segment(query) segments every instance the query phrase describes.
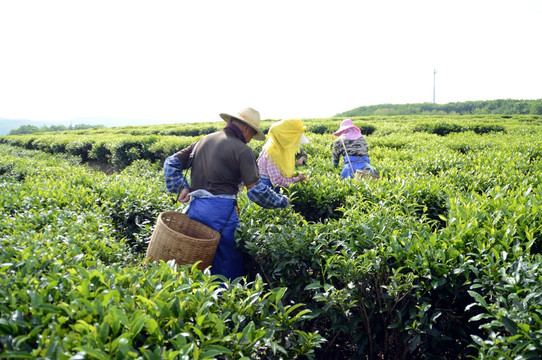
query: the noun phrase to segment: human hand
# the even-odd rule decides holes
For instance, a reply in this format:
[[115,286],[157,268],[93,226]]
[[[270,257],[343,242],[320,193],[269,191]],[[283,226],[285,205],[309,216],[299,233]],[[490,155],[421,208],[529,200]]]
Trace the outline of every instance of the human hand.
[[306,176],[301,173],[299,173],[298,176],[300,182],[305,181],[309,180],[308,179]]
[[183,189],[178,198],[178,201],[182,203],[186,203],[190,201],[190,196],[189,198],[188,194],[190,191],[190,189],[188,188],[184,188],[186,189]]

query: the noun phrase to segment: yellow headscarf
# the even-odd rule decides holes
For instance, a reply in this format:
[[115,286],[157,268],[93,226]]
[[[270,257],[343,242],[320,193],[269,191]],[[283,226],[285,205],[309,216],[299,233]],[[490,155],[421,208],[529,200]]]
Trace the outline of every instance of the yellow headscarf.
[[295,167],[295,154],[299,151],[300,147],[301,136],[306,128],[299,119],[288,119],[279,121],[271,126],[268,133],[269,137],[263,149],[269,156],[274,164],[278,167],[284,177],[292,177]]

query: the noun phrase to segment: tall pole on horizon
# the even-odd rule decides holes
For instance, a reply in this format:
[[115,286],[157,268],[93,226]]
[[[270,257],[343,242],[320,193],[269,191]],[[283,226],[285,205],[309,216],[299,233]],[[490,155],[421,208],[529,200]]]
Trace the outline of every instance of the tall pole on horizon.
[[435,68],[434,70],[434,76],[433,91],[433,104],[435,104],[435,92],[436,78],[436,74],[437,72]]

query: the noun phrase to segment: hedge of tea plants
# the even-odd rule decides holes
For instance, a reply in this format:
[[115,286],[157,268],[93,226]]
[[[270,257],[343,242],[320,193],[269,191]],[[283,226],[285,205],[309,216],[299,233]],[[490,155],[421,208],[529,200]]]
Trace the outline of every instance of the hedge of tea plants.
[[[241,227],[237,242],[247,255],[246,280],[218,285],[215,278],[192,267],[177,268],[171,264],[145,264],[143,257],[157,214],[165,209],[182,209],[165,191],[161,171],[162,159],[223,124],[217,123],[89,130],[51,136],[45,135],[3,136],[1,175],[2,187],[2,289],[0,343],[5,354],[12,357],[165,358],[169,357],[208,358],[423,359],[536,359],[542,357],[542,238],[541,131],[542,119],[536,116],[405,116],[397,117],[359,117],[353,119],[368,139],[371,161],[381,175],[379,180],[344,181],[330,163],[332,135],[342,119],[304,119],[310,143],[303,147],[309,155],[308,164],[298,169],[311,179],[284,190],[292,200],[290,208],[264,211],[240,193]],[[85,163],[108,163],[118,170],[110,176],[94,171]],[[256,155],[264,143],[250,142]],[[251,308],[243,312],[236,307],[249,302]],[[125,318],[104,310],[110,305]]]
[[203,273],[194,266],[178,267],[171,263],[146,263],[143,258],[145,248],[139,246],[149,239],[144,225],[154,221],[161,210],[174,209],[171,199],[164,192],[160,171],[148,161],[135,162],[120,173],[110,176],[92,170],[73,157],[59,156],[2,145],[0,170],[1,204],[0,231],[0,358],[35,359],[250,359],[312,357],[315,349],[325,340],[315,332],[304,332],[301,325],[311,312],[302,305],[283,301],[287,288],[268,288],[259,276],[249,281],[224,282],[207,272]]

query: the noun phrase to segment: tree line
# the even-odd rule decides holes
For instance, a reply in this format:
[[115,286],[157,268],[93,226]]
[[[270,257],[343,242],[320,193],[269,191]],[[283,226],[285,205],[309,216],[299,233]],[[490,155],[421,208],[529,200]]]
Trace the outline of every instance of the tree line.
[[104,125],[96,125],[78,124],[76,125],[65,126],[63,125],[55,125],[38,127],[33,125],[23,125],[18,128],[10,130],[9,135],[13,135],[30,134],[45,132],[54,132],[74,130],[82,130],[92,128],[100,128]]
[[334,116],[341,117],[367,116],[374,115],[384,116],[401,115],[414,115],[418,114],[429,115],[462,115],[485,114],[494,114],[527,115],[529,114],[542,115],[542,99],[532,100],[523,100],[502,99],[498,100],[475,101],[459,102],[454,102],[445,104],[425,103],[403,104],[386,104],[365,106],[361,106]]
[[[495,114],[518,115],[542,115],[542,99],[530,100],[499,99],[495,100],[455,102],[445,104],[425,103],[401,104],[385,104],[365,106],[361,106],[335,115],[335,117],[344,117],[367,116],[375,115],[380,116],[407,115],[479,115]],[[92,128],[100,128],[104,125],[93,125],[79,124],[72,126],[56,125],[39,127],[32,125],[23,125],[18,128],[10,130],[9,135],[30,134],[44,132],[50,132],[74,130],[80,130]]]

